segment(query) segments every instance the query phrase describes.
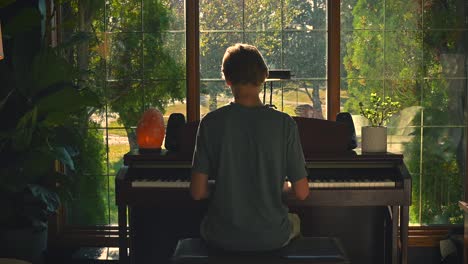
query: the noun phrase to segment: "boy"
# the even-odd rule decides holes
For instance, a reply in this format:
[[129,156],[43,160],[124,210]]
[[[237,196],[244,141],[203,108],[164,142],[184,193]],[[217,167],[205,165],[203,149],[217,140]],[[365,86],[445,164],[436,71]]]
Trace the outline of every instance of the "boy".
[[[294,237],[300,234],[300,221],[297,215],[288,214],[288,209],[282,202],[282,191],[293,191],[297,199],[304,200],[309,194],[305,164],[296,124],[290,116],[263,105],[259,97],[261,87],[268,75],[268,70],[261,54],[253,45],[237,44],[228,48],[223,56],[222,71],[226,84],[230,86],[235,99],[233,103],[209,113],[200,121],[192,166],[191,195],[196,200],[208,198],[208,176],[215,180],[216,184],[208,211],[201,225],[201,236],[210,244],[223,249],[235,251],[262,251],[278,249],[287,244]],[[285,175],[293,185],[285,183]]]

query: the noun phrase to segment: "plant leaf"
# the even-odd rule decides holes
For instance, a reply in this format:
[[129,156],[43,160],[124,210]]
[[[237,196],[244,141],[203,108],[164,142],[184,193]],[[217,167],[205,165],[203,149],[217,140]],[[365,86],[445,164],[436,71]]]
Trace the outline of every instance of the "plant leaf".
[[30,92],[33,96],[42,92],[53,85],[63,83],[72,83],[75,73],[73,66],[69,63],[63,58],[55,54],[55,52],[49,49],[49,50],[42,51],[34,58],[32,66],[32,83],[34,83],[34,86],[30,88]]
[[65,147],[54,147],[54,154],[56,159],[60,161],[64,164],[69,168],[74,171],[75,169],[73,159],[72,159],[70,154]]
[[37,121],[37,109],[35,106],[33,109],[25,113],[20,119],[16,127],[15,135],[14,133],[13,138],[13,149],[17,151],[21,151],[27,148],[31,144],[32,136],[36,127]]

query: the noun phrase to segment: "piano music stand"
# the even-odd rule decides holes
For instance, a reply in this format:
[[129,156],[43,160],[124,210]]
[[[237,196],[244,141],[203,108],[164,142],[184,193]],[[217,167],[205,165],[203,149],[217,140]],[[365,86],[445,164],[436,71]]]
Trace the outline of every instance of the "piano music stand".
[[[264,104],[270,107],[277,108],[276,106],[272,104],[273,83],[273,82],[291,79],[291,74],[290,70],[285,70],[281,69],[279,70],[269,70],[269,75],[267,79],[265,80],[264,84],[263,103]],[[270,81],[270,100],[269,104],[265,104],[266,94],[266,83]]]

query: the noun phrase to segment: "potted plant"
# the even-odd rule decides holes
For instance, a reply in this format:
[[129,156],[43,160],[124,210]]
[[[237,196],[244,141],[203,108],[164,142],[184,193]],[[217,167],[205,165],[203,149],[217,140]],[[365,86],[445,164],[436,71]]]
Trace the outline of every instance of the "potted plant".
[[80,138],[79,133],[80,119],[90,106],[98,106],[97,96],[88,90],[77,85],[78,72],[62,55],[64,50],[60,47],[50,48],[41,32],[42,17],[36,6],[21,8],[18,15],[4,24],[5,59],[0,62],[0,118],[2,125],[0,136],[0,203],[2,210],[0,217],[0,257],[12,257],[41,264],[42,255],[47,245],[47,221],[49,216],[57,211],[60,204],[59,194],[67,193],[66,185],[71,181],[70,174],[65,174],[62,169],[57,170],[57,164],[69,171],[74,171],[73,156],[77,154],[76,146]]
[[365,106],[361,101],[359,104],[361,115],[369,120],[370,126],[363,126],[361,132],[361,142],[362,152],[383,153],[387,151],[387,127],[385,127],[386,122],[397,112],[400,107],[400,102],[394,101],[388,96],[383,99],[375,93],[371,93],[368,106]]

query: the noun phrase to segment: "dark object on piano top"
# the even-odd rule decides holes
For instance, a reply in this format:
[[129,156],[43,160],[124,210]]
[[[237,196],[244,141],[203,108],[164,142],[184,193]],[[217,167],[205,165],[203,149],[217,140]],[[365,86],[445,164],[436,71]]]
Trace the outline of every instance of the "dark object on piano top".
[[180,147],[181,138],[181,134],[183,129],[185,125],[185,116],[181,113],[172,113],[169,117],[167,124],[166,133],[165,144],[165,148],[170,151],[178,151]]
[[268,71],[268,76],[267,81],[271,80],[272,79],[282,79],[280,80],[287,79],[291,79],[291,71],[287,69],[273,69]]
[[194,150],[196,141],[196,136],[198,129],[199,123],[201,122],[197,121],[192,121],[194,122],[187,122],[182,131],[181,137],[180,152],[183,155],[189,155],[191,161]]
[[319,119],[296,117],[292,117],[296,122],[298,128],[304,155],[307,160],[309,156],[316,156],[318,152],[322,154],[331,153],[348,153],[350,152],[348,148],[350,129],[348,125],[343,123]]
[[345,124],[349,126],[350,130],[350,134],[348,136],[349,141],[348,148],[350,150],[355,149],[357,146],[357,142],[355,128],[353,120],[351,115],[347,112],[340,112],[342,113],[338,113],[336,117],[336,122],[340,122]]
[[349,263],[340,243],[337,239],[325,237],[302,237],[294,240],[287,246],[279,250],[263,252],[231,252],[215,249],[207,245],[200,239],[187,239],[179,240],[172,259],[174,264],[198,264],[215,263],[219,264],[234,263],[242,263],[247,264],[260,263],[279,263],[283,264],[294,263],[338,263]]

